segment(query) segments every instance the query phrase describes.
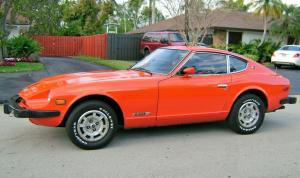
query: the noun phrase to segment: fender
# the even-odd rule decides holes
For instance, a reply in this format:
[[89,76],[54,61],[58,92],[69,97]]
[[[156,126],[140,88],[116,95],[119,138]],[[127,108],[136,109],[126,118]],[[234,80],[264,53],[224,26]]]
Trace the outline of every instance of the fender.
[[[265,90],[261,87],[256,85],[252,86],[248,86],[239,91],[239,93],[234,93],[236,94],[231,93],[231,95],[229,101],[225,107],[225,111],[226,110],[230,112],[231,109],[238,98],[239,97],[244,93],[245,93],[250,90],[257,90],[263,93],[265,96],[267,100],[266,102],[269,103],[269,96]],[[266,108],[267,110],[269,109],[267,108]]]

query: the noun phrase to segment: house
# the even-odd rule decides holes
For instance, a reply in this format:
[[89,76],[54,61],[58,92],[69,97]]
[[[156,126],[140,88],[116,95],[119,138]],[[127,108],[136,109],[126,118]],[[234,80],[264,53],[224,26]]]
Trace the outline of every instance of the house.
[[[203,42],[209,45],[223,45],[243,43],[247,43],[255,39],[261,39],[263,32],[263,18],[252,13],[239,11],[229,10],[222,10],[218,9],[213,11],[211,15],[211,20],[212,19],[210,27],[206,36]],[[133,34],[142,33],[153,31],[160,31],[171,30],[184,31],[184,15],[180,15],[145,27],[138,29],[129,33]],[[287,39],[283,40],[277,36],[268,33],[266,38],[269,38],[276,42],[281,42],[286,45]]]
[[12,38],[16,36],[18,36],[25,32],[29,30],[30,26],[27,19],[25,17],[21,16],[11,17],[11,14],[9,14],[7,18],[6,25],[9,32],[8,39]]

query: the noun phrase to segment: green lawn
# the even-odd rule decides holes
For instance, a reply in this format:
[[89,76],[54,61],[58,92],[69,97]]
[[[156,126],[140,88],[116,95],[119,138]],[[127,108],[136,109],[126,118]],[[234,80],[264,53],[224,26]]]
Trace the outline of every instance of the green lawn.
[[97,64],[110,67],[114,69],[120,70],[129,68],[131,66],[136,63],[134,62],[136,61],[124,60],[120,60],[104,59],[93,57],[83,56],[79,56],[74,58],[76,59],[89,62],[96,64]]
[[18,62],[17,61],[16,66],[0,66],[0,73],[8,73],[23,72],[34,71],[38,71],[43,69],[43,65],[42,63],[38,63],[22,62]]

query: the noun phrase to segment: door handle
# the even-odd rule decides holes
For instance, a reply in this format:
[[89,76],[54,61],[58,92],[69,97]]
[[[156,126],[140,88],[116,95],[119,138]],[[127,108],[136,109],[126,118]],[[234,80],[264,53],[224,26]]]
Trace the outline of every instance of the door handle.
[[228,86],[228,84],[218,84],[217,87],[220,88],[227,88]]

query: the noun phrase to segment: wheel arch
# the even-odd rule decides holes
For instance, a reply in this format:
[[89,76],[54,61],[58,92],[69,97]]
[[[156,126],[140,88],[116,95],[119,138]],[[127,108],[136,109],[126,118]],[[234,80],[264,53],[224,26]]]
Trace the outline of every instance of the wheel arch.
[[247,94],[253,94],[259,97],[260,98],[261,98],[265,105],[267,111],[268,109],[269,103],[268,96],[264,90],[263,89],[255,88],[249,88],[247,89],[246,89],[238,94],[235,98],[233,103],[232,103],[230,108],[232,109],[233,106],[236,101],[241,97]]
[[62,121],[59,126],[60,127],[64,127],[66,123],[68,117],[74,108],[80,104],[81,103],[85,101],[92,100],[97,100],[102,101],[110,105],[115,111],[117,115],[118,123],[119,126],[123,127],[124,125],[124,117],[123,112],[121,108],[117,102],[112,98],[105,95],[100,95],[94,94],[96,95],[90,95],[84,96],[80,98],[79,98],[71,104],[71,105],[68,109]]
[[149,46],[145,46],[143,50],[144,53],[146,49],[147,50],[150,52],[150,47]]

